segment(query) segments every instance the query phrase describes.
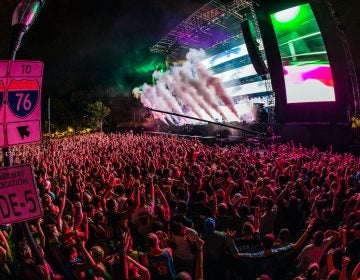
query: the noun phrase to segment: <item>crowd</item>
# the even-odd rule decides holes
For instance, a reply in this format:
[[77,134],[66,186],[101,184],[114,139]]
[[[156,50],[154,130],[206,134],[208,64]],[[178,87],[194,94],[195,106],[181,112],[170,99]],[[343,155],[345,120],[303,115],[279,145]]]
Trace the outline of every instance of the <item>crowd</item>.
[[32,238],[26,235],[26,225],[2,225],[0,232],[0,279],[118,279],[150,279],[154,280],[181,279],[209,280],[216,279],[312,279],[358,279],[360,275],[360,197],[359,192],[360,160],[353,155],[302,147],[293,143],[251,147],[241,144],[225,147],[203,145],[200,141],[167,136],[124,134],[95,134],[47,140],[38,145],[27,145],[13,149],[13,164],[29,163],[33,166],[45,216],[29,223]]

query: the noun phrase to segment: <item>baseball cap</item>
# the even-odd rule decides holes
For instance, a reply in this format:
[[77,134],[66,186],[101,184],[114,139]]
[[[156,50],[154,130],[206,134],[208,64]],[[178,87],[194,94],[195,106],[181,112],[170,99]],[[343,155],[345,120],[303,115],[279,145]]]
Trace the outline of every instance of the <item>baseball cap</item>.
[[204,222],[204,233],[206,234],[210,234],[214,233],[215,229],[215,220],[211,218],[206,218]]

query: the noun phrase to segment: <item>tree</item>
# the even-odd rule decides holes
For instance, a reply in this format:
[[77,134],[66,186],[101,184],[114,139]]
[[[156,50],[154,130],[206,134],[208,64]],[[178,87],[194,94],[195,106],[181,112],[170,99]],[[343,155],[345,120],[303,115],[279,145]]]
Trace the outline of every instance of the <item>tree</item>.
[[91,124],[95,130],[101,129],[100,130],[102,133],[104,118],[111,114],[111,109],[103,104],[102,101],[96,101],[96,102],[88,104],[87,107],[87,111]]

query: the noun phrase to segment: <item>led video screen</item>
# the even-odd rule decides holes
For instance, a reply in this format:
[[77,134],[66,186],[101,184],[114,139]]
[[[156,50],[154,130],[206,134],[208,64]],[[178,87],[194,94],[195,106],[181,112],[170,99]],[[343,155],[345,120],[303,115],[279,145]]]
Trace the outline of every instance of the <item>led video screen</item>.
[[240,96],[243,96],[244,100],[248,101],[256,98],[255,102],[259,102],[255,95],[256,94],[263,93],[263,97],[265,101],[267,95],[265,83],[257,74],[250,60],[245,43],[240,45],[219,53],[218,53],[200,62],[207,69],[212,72],[213,76],[219,78],[222,82],[226,91],[234,100],[238,100]]
[[335,101],[335,93],[332,73],[323,38],[310,4],[303,4],[270,15],[276,36],[282,62],[285,82],[287,103],[327,102],[331,102]]
[[221,52],[206,59],[202,61],[202,64],[207,68],[213,67],[222,63],[224,63],[240,57],[248,55],[248,52],[246,47],[243,43],[243,45],[237,46],[225,51]]
[[[219,78],[222,82],[227,95],[231,97],[235,105],[238,114],[242,120],[251,121],[255,120],[254,117],[252,104],[258,104],[259,103],[267,105],[268,99],[268,94],[265,81],[261,79],[256,72],[251,62],[246,45],[244,44],[240,44],[237,46],[217,53],[201,61],[201,64],[212,73],[213,77]],[[227,109],[226,106],[221,106],[226,116],[229,121],[234,121],[236,120]]]

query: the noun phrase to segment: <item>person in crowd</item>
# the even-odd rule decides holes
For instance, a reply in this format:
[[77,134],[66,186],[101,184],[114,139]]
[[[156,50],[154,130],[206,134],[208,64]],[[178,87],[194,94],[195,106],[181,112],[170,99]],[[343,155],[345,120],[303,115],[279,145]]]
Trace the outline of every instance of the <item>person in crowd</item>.
[[280,271],[286,257],[290,255],[293,251],[299,249],[305,241],[314,223],[313,219],[309,224],[306,230],[299,239],[295,242],[283,247],[274,248],[274,243],[275,239],[273,234],[266,234],[262,240],[262,244],[263,250],[255,253],[251,252],[247,252],[237,253],[237,257],[246,264],[249,272],[249,279],[255,278],[255,275],[259,274],[263,274],[270,275],[270,277],[277,278],[284,276],[279,276],[284,271]]
[[352,236],[351,240],[347,243],[345,252],[345,256],[346,256],[350,259],[349,266],[348,265],[349,272],[355,270],[355,266],[359,266],[360,260],[360,222],[358,222],[350,229],[349,230],[352,235]]
[[326,232],[326,234],[330,236],[328,238],[324,238],[324,233],[320,231],[316,231],[313,236],[312,242],[304,248],[298,256],[299,263],[297,267],[298,271],[301,273],[305,272],[308,268],[310,264],[319,264],[320,261],[324,253],[330,244],[336,239],[340,238],[340,234],[337,232]]
[[277,214],[277,207],[273,200],[271,198],[267,198],[265,204],[265,208],[260,218],[260,232],[264,235],[271,233],[273,234],[275,222]]
[[149,233],[146,237],[146,243],[148,247],[149,245],[150,251],[147,257],[147,266],[150,272],[152,279],[165,280],[174,280],[176,275],[172,255],[174,254],[170,248],[166,248],[162,249],[160,246],[160,241],[157,235],[153,233]]
[[[236,250],[236,249],[232,239],[229,243],[228,237],[228,233],[220,232],[215,230],[216,226],[214,218],[207,218],[204,222],[204,232],[202,238],[204,241],[204,263],[205,279],[221,279],[224,277],[226,268],[226,253],[233,254]],[[229,235],[232,235],[236,232],[234,232]]]
[[187,205],[185,201],[182,200],[178,202],[175,211],[176,209],[176,214],[172,217],[172,221],[174,222],[178,222],[185,226],[189,228],[194,228],[194,224],[192,220],[186,216],[188,209]]
[[196,251],[195,240],[197,239],[198,235],[196,231],[190,228],[186,227],[181,223],[174,221],[171,226],[171,237],[169,240],[170,244],[169,245],[173,247],[175,267],[180,271],[186,271],[190,273],[190,275],[195,275],[195,265]]

